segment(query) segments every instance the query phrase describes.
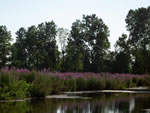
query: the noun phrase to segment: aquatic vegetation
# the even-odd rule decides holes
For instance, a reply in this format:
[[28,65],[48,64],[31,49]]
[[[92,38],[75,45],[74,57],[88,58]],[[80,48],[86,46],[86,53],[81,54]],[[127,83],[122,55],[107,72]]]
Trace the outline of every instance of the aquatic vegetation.
[[146,86],[150,86],[150,76],[148,75],[140,75],[129,74],[125,74],[97,73],[71,73],[73,72],[66,73],[54,72],[50,72],[46,70],[38,71],[32,70],[34,71],[30,71],[26,69],[20,69],[12,68],[10,69],[7,67],[0,69],[0,99],[16,99],[30,97],[45,97],[46,95],[63,92],[66,91],[78,91],[93,90],[114,89],[123,89],[131,87]]

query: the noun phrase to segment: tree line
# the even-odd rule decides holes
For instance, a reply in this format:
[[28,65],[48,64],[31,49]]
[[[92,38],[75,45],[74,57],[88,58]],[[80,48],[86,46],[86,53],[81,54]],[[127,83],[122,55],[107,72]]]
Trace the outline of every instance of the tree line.
[[22,27],[16,32],[16,39],[15,43],[11,43],[12,39],[10,30],[9,32],[6,26],[2,25],[0,27],[0,68],[7,66],[20,68],[35,69],[39,70],[43,69],[47,69],[51,71],[72,72],[101,72],[124,73],[130,73],[141,74],[150,73],[150,11],[150,7],[146,8],[139,8],[134,10],[130,10],[127,15],[125,20],[126,24],[127,31],[129,31],[129,35],[123,33],[116,42],[114,51],[110,51],[109,32],[108,26],[104,23],[102,19],[98,17],[94,14],[90,15],[83,15],[82,20],[77,20],[73,22],[70,31],[66,29],[62,28],[58,28],[54,21],[42,23],[36,26],[32,25],[26,29]]

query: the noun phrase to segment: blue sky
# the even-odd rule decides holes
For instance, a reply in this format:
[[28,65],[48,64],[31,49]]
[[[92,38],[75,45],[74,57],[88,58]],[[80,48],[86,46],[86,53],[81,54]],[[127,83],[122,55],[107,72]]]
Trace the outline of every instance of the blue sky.
[[54,20],[58,27],[63,27],[69,29],[74,21],[77,19],[82,19],[82,15],[85,14],[85,15],[89,14],[96,14],[98,17],[103,19],[104,23],[108,26],[110,31],[110,35],[109,40],[111,43],[112,49],[115,43],[115,42],[122,33],[127,33],[126,29],[125,18],[127,14],[130,9],[136,9],[142,7],[146,7],[150,6],[150,0],[1,0],[0,3],[0,25],[6,25],[9,31],[10,30],[14,39],[15,37],[15,33],[20,27],[24,27],[26,28],[32,25],[37,25],[41,23],[42,22]]

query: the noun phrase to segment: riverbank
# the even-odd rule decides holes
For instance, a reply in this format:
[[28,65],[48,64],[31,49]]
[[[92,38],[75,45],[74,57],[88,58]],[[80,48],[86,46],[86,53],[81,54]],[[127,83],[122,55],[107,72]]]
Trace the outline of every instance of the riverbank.
[[[15,102],[20,102],[33,100],[46,99],[50,99],[48,98],[53,99],[93,99],[90,97],[77,96],[80,94],[95,94],[102,93],[100,94],[105,93],[121,93],[136,94],[150,94],[150,90],[146,90],[142,91],[144,90],[139,90],[140,88],[142,89],[144,88],[139,87],[135,89],[139,89],[137,91],[133,90],[106,90],[90,91],[81,91],[69,92],[65,92],[61,94],[53,95],[49,95],[42,98],[29,98],[14,100],[0,100],[0,103]],[[131,89],[133,89],[132,87]]]
[[139,91],[131,90],[100,90],[98,91],[84,91],[70,92],[65,92],[65,94],[84,94],[97,93],[127,93],[136,94],[134,93],[139,94],[150,94],[150,90],[145,91],[147,90],[143,91],[137,90]]
[[142,86],[140,87],[150,86],[150,76],[146,75],[141,75],[125,74],[121,74],[101,73],[61,73],[57,72],[53,73],[54,72],[48,72],[44,70],[42,71],[31,71],[24,69],[16,69],[12,68],[14,69],[1,69],[0,72],[0,100],[16,100],[30,98],[43,98],[49,95],[57,94],[61,94],[63,92],[70,92],[87,91],[92,92],[101,90],[105,91],[126,90],[136,90],[131,87],[137,87]]

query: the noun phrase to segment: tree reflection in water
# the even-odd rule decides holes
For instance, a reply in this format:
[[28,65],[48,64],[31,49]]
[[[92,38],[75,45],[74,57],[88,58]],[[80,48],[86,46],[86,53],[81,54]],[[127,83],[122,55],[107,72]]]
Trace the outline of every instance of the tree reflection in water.
[[141,113],[141,109],[146,109],[150,108],[150,102],[149,104],[150,95],[138,94],[119,94],[113,93],[115,94],[106,93],[102,93],[104,94],[99,94],[81,95],[84,96],[90,96],[93,98],[91,99],[46,99],[34,100],[23,102],[16,102],[4,103],[0,103],[0,113]]

